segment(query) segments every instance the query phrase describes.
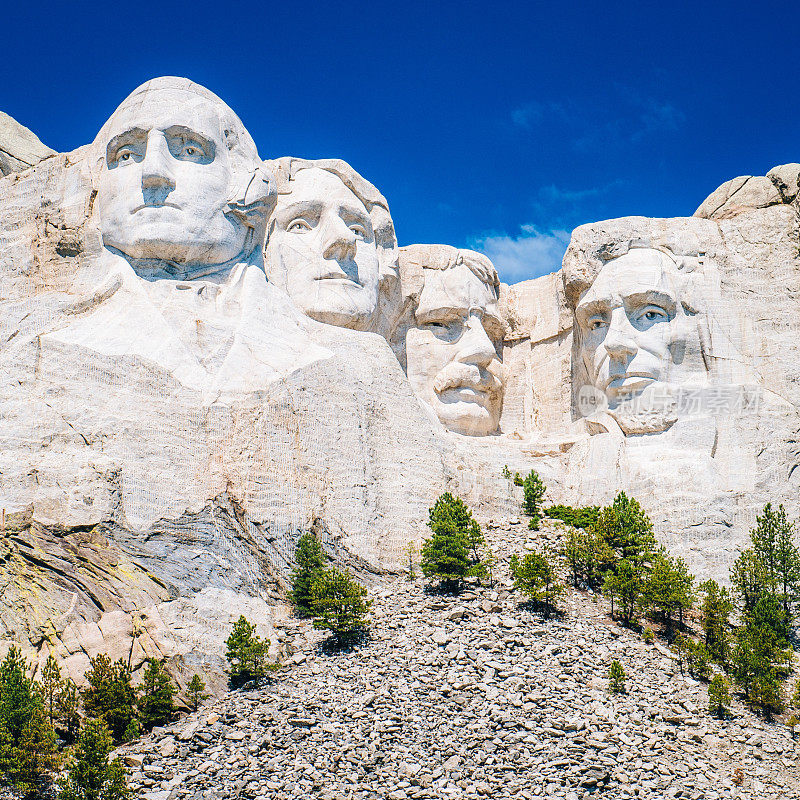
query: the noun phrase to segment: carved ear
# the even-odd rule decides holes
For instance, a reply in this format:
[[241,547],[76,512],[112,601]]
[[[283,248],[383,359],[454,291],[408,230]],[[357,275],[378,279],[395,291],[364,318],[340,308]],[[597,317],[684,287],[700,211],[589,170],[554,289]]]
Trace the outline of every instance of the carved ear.
[[253,227],[267,218],[273,211],[277,200],[276,183],[274,172],[263,162],[250,172],[242,175],[232,183],[228,201],[228,207],[230,212],[235,214],[248,224]]

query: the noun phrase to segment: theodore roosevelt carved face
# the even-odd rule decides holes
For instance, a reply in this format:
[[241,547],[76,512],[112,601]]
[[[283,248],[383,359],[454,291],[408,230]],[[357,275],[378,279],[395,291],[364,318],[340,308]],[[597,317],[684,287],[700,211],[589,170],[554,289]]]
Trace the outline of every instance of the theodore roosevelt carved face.
[[458,433],[476,436],[488,435],[496,431],[499,423],[503,394],[502,371],[497,349],[501,345],[504,329],[497,307],[499,285],[496,271],[488,259],[478,253],[442,245],[431,246],[416,245],[401,249],[401,276],[417,269],[422,278],[412,326],[407,330],[405,351],[408,377],[416,394],[432,408],[444,426]]
[[96,204],[103,244],[133,260],[166,262],[183,278],[203,274],[205,265],[221,265],[255,248],[254,233],[259,215],[263,218],[269,193],[265,180],[257,177],[257,192],[248,178],[258,175],[260,164],[255,145],[232,110],[208,90],[180,78],[160,78],[144,84],[122,103],[102,129],[95,142],[94,182],[97,191]]
[[276,164],[278,179],[278,202],[269,226],[265,251],[265,265],[269,280],[285,290],[303,312],[321,322],[357,330],[376,330],[380,283],[390,275],[396,279],[396,241],[386,202],[377,190],[344,162],[335,160],[305,161],[298,159],[280,159]]
[[654,401],[659,387],[706,378],[705,368],[700,367],[702,351],[697,312],[688,301],[686,276],[682,275],[675,260],[663,251],[650,248],[637,248],[605,263],[592,285],[578,301],[575,313],[581,336],[579,352],[589,378],[596,389],[605,394],[610,411],[641,398],[648,398],[647,408],[653,412],[659,404],[663,409],[668,393],[659,401]]

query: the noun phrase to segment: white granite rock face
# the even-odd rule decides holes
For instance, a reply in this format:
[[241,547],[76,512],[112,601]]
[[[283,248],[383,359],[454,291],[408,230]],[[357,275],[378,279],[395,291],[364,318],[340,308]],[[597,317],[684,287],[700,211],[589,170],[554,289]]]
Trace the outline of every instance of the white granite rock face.
[[45,146],[32,131],[20,124],[7,114],[0,111],[0,176],[6,175],[24,170],[55,154],[53,150]]
[[136,89],[111,116],[93,143],[0,180],[0,481],[6,591],[0,617],[0,639],[25,643],[43,659],[52,648],[78,677],[93,654],[170,657],[177,669],[218,671],[229,623],[244,612],[281,648],[273,626],[287,613],[282,593],[298,535],[313,529],[336,560],[365,574],[398,567],[407,544],[424,536],[428,508],[443,490],[457,491],[480,514],[516,516],[520,508],[501,470],[538,471],[547,483],[549,503],[606,504],[622,488],[642,501],[664,543],[687,559],[695,573],[722,578],[764,503],[782,502],[798,517],[800,370],[800,223],[797,164],[779,166],[762,178],[738,178],[715,191],[692,218],[610,220],[577,228],[560,272],[511,286],[501,285],[487,257],[442,244],[399,248],[386,199],[344,161],[280,158],[263,161],[241,120],[219,97],[185,79],[161,77]]

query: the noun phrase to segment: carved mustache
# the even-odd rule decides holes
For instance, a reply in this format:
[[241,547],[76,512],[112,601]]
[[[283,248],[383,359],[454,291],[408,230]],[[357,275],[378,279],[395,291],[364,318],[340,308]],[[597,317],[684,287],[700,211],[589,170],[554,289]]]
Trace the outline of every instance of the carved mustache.
[[475,365],[453,362],[445,367],[434,379],[433,388],[437,393],[441,393],[451,388],[468,388],[489,393],[495,393],[500,390],[501,384],[498,378],[487,369],[481,369]]

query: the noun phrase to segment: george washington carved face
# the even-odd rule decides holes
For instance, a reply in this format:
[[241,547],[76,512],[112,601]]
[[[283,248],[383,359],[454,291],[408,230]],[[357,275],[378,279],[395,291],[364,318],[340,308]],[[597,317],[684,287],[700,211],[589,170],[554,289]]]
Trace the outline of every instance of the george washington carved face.
[[95,140],[97,207],[103,244],[134,260],[155,260],[180,265],[218,265],[232,260],[251,246],[253,223],[231,205],[233,190],[260,167],[255,146],[236,116],[223,102],[201,87],[179,79],[155,79],[134,92],[114,113]]

